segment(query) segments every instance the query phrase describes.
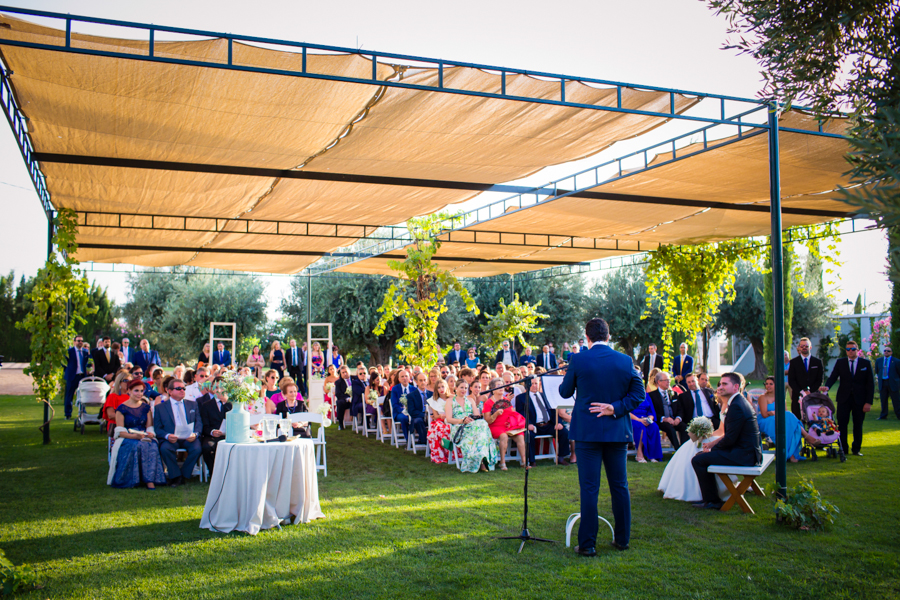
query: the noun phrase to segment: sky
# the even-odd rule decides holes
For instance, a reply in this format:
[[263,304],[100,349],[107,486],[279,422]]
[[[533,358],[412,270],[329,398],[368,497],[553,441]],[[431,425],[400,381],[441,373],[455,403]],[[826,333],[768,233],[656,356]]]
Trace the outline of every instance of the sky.
[[[751,98],[756,97],[763,80],[753,59],[725,50],[727,23],[698,0],[558,1],[552,4],[527,0],[514,1],[464,0],[446,4],[396,0],[386,3],[331,1],[311,3],[258,0],[251,5],[232,1],[158,0],[151,2],[31,0],[27,2],[5,1],[6,5],[64,13],[423,56]],[[33,275],[46,259],[47,224],[8,126],[0,123],[0,272]],[[862,294],[872,309],[879,310],[889,301],[890,287],[884,274],[887,244],[881,231],[846,234],[839,246],[842,263],[835,295],[839,301]],[[537,185],[647,145],[646,138],[639,143],[621,143],[592,159],[546,170],[523,181]],[[125,274],[89,273],[91,279],[106,287],[114,300],[122,304],[127,296]],[[271,316],[275,315],[280,297],[289,289],[287,277],[266,277]],[[677,123],[653,133],[659,141],[686,130],[685,125]],[[96,30],[89,32],[123,37],[123,30]],[[466,206],[487,200],[481,197]]]

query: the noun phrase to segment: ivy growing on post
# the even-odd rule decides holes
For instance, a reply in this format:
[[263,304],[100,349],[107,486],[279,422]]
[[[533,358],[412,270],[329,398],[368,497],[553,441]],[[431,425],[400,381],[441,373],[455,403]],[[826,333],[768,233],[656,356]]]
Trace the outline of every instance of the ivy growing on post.
[[487,315],[487,322],[482,331],[486,347],[493,352],[499,350],[505,340],[517,339],[522,347],[528,345],[522,334],[535,334],[544,330],[537,325],[539,319],[547,319],[549,315],[537,312],[541,304],[540,300],[534,305],[519,300],[519,295],[515,294],[513,301],[507,305],[503,297],[499,298],[500,311],[494,315]]
[[[86,279],[79,277],[74,257],[77,247],[75,239],[77,227],[75,211],[65,209],[59,211],[54,221],[54,233],[51,245],[57,249],[49,256],[45,265],[37,274],[34,287],[29,296],[33,306],[32,311],[16,326],[31,333],[31,364],[23,371],[32,377],[34,389],[38,402],[45,404],[45,421],[41,426],[44,444],[50,443],[49,423],[52,418],[52,402],[63,380],[63,370],[67,361],[68,342],[75,336],[75,325],[85,323],[84,315],[93,314],[98,309],[88,306],[89,288]],[[67,301],[71,308],[71,320],[67,319]]]
[[693,341],[705,327],[713,325],[722,301],[730,302],[734,297],[734,285],[737,260],[756,260],[760,254],[759,246],[747,240],[733,240],[724,242],[688,246],[661,246],[650,253],[650,260],[646,268],[647,315],[652,307],[659,305],[664,317],[662,337],[662,353],[666,358],[667,364],[671,365],[674,358],[673,335],[680,331],[687,340]]
[[387,265],[398,273],[399,281],[392,284],[385,294],[382,305],[377,311],[382,314],[372,333],[376,335],[384,334],[387,324],[397,318],[403,318],[405,322],[404,334],[396,344],[405,363],[418,365],[429,369],[437,363],[445,353],[437,341],[438,318],[447,310],[447,296],[452,292],[458,293],[465,303],[467,311],[479,314],[479,310],[467,289],[448,271],[442,269],[431,260],[442,244],[438,238],[450,216],[444,213],[409,219],[407,226],[413,241],[406,249],[407,258],[403,261],[391,260]]

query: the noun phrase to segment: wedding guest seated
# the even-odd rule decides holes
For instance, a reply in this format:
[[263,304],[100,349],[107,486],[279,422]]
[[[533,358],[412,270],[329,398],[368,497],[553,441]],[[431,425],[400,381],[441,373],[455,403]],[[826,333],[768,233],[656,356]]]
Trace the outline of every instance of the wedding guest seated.
[[410,427],[416,432],[417,444],[427,444],[427,426],[425,422],[427,401],[433,395],[426,389],[427,376],[424,372],[420,372],[416,377],[416,387],[411,390],[408,397],[407,410],[410,422]]
[[203,457],[208,469],[211,480],[214,465],[217,446],[219,442],[225,439],[225,431],[221,428],[227,412],[231,410],[232,406],[221,384],[223,377],[217,377],[209,384],[203,386],[209,389],[199,398],[206,401],[200,403],[200,417],[202,426],[201,433],[201,448]]
[[542,388],[540,378],[533,378],[530,384],[529,391],[516,396],[515,403],[515,409],[519,414],[526,415],[525,410],[528,410],[527,418],[529,430],[533,433],[529,437],[529,464],[534,465],[535,461],[537,441],[536,436],[550,435],[555,437],[557,453],[557,465],[568,465],[570,452],[568,432],[558,418],[558,411],[552,409]]
[[131,488],[143,483],[149,490],[166,482],[159,450],[156,443],[152,417],[150,406],[143,401],[143,383],[138,379],[127,382],[126,388],[129,398],[115,409],[115,425],[114,436],[116,441],[112,449],[107,481],[108,485],[119,488]]
[[511,437],[517,447],[522,467],[527,468],[530,464],[527,460],[525,437],[526,425],[524,416],[514,409],[511,400],[511,392],[507,392],[503,387],[504,381],[500,378],[496,378],[490,381],[490,387],[493,391],[490,397],[485,401],[483,415],[488,424],[493,438],[498,441],[500,466],[500,470],[507,470],[505,460],[509,441]]
[[400,423],[404,438],[408,440],[410,420],[406,410],[411,389],[409,372],[404,369],[399,372],[397,385],[394,386],[391,391],[391,414],[394,421]]
[[[344,428],[344,424],[349,410],[352,418],[352,406],[355,401],[362,402],[362,394],[365,388],[365,383],[357,378],[351,378],[349,368],[345,365],[339,367],[339,377],[335,382],[334,392],[336,417],[335,419],[339,430]],[[363,377],[365,377],[365,372],[363,368]]]
[[646,463],[648,457],[651,463],[662,461],[662,451],[660,437],[660,429],[657,423],[657,416],[650,395],[647,394],[644,401],[630,414],[632,424],[636,454],[636,463]]
[[201,391],[202,384],[209,380],[208,368],[202,367],[197,369],[195,373],[194,382],[186,386],[185,397],[186,400],[193,400],[195,401],[205,393]]
[[722,437],[705,443],[702,451],[693,457],[691,462],[700,485],[703,502],[694,504],[698,508],[719,509],[723,506],[716,485],[716,476],[706,470],[712,465],[758,466],[762,459],[759,430],[755,412],[750,404],[740,392],[743,379],[735,373],[726,373],[721,376],[717,392],[720,398],[727,398],[722,409],[726,414],[724,421],[724,433]]
[[[160,435],[160,453],[167,470],[168,483],[172,486],[183,484],[192,477],[193,470],[202,452],[199,436],[202,431],[202,423],[197,402],[184,400],[185,385],[180,379],[170,378],[166,385],[166,390],[169,400],[158,405],[155,412]],[[187,458],[179,469],[177,462],[177,449],[187,450]]]
[[280,385],[281,391],[283,398],[277,405],[275,409],[275,413],[286,419],[291,419],[293,434],[303,438],[310,438],[309,422],[292,419],[291,415],[308,412],[308,407],[299,394],[299,387],[290,377],[286,377],[281,380]]
[[368,406],[365,401],[365,391],[368,386],[368,373],[365,367],[362,363],[358,363],[356,369],[356,375],[352,377],[350,382],[351,388],[350,415],[351,419],[356,419],[361,413],[366,412],[363,406]]
[[435,392],[428,404],[427,410],[431,417],[431,422],[427,431],[426,437],[429,447],[431,461],[436,464],[445,464],[449,462],[450,450],[444,446],[445,440],[449,440],[451,427],[445,420],[445,414],[446,402],[451,399],[447,385],[443,379],[439,379],[435,385]]
[[[776,442],[775,409],[775,393],[776,379],[770,375],[765,381],[765,393],[758,398],[759,411],[757,419],[760,432],[768,437],[772,442]],[[803,438],[807,438],[812,443],[817,442],[804,428],[802,423],[791,411],[786,411],[785,416],[786,454],[791,462],[795,463],[800,461],[800,453]]]
[[482,414],[467,397],[468,386],[465,380],[460,380],[456,383],[454,400],[446,402],[444,419],[451,425],[451,439],[455,448],[458,448],[461,455],[459,459],[459,467],[462,472],[473,472],[493,470],[499,458],[497,446],[494,440],[488,425],[482,417]]
[[532,354],[532,350],[530,346],[526,346],[524,349],[524,353],[519,359],[519,364],[521,365],[534,364],[536,361],[536,357]]
[[108,434],[112,435],[116,422],[116,408],[130,398],[127,390],[127,386],[131,380],[131,374],[125,370],[120,370],[116,375],[113,383],[107,396],[101,411],[101,418],[107,422],[107,430]]
[[[688,389],[677,397],[681,411],[682,421],[687,426],[694,417],[703,416],[710,419],[713,425],[714,429],[718,429],[720,422],[719,406],[711,389],[701,387],[699,379],[694,373],[686,375],[685,382]],[[681,438],[682,443],[686,443],[687,435],[685,427],[684,437]]]
[[654,381],[656,389],[648,393],[658,420],[657,423],[660,431],[666,434],[676,452],[681,444],[678,432],[687,426],[682,421],[680,411],[677,406],[673,406],[672,402],[674,395],[670,389],[670,379],[668,373],[661,371],[656,374]]
[[277,371],[273,369],[270,369],[265,372],[260,393],[260,397],[264,396],[268,399],[270,399],[276,394],[280,393],[278,386],[279,376]]
[[469,368],[474,369],[478,367],[479,362],[476,355],[476,350],[473,346],[467,350],[467,357],[465,360],[465,366]]

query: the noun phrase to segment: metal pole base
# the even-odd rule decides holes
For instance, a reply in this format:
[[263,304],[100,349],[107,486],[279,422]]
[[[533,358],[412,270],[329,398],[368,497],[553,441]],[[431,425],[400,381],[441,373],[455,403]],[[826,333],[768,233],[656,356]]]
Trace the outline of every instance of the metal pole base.
[[521,534],[517,536],[500,536],[495,539],[506,539],[521,540],[521,544],[517,553],[521,553],[527,541],[534,541],[548,543],[558,543],[557,541],[536,537],[531,535],[529,530],[527,528],[522,530]]

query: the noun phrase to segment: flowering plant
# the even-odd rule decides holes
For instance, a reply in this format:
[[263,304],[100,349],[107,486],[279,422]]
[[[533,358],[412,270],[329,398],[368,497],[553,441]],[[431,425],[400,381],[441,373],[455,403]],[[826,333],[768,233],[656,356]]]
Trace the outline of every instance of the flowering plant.
[[[881,354],[879,347],[890,348],[891,340],[891,315],[875,322],[872,327],[872,334],[863,340],[859,354],[866,358],[877,359]],[[868,345],[868,350],[864,349]]]
[[[257,379],[251,376],[242,377],[237,372],[227,371],[223,375],[223,380],[219,383],[222,389],[228,398],[233,404],[237,403],[255,405],[260,400],[259,393],[261,386]],[[263,402],[263,413],[264,411],[264,400]]]
[[714,431],[711,420],[704,416],[699,416],[691,420],[686,431],[696,439],[697,447],[701,447],[704,440],[710,437]]
[[325,393],[330,394],[331,392],[334,388],[334,382],[329,382],[325,383],[323,388]]

